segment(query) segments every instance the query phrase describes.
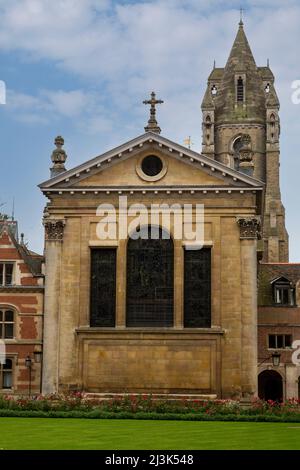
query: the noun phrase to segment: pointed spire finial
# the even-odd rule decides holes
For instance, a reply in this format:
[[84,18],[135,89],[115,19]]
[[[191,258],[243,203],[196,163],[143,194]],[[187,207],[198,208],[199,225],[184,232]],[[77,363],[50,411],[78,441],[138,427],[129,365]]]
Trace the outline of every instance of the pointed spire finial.
[[270,61],[268,57],[267,62],[267,67],[271,66],[270,65]]
[[217,68],[216,67],[216,60],[214,60],[213,69]]
[[244,9],[241,7],[240,10],[240,20],[239,25],[242,26],[244,25],[243,20]]

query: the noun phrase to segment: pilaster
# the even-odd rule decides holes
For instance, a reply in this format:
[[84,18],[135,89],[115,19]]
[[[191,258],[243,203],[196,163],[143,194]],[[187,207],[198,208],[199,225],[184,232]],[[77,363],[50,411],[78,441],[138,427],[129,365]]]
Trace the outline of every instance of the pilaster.
[[59,325],[60,286],[61,272],[61,265],[62,247],[65,221],[49,219],[44,221],[45,233],[45,264],[46,268],[45,277],[45,293],[44,316],[43,363],[43,369],[42,392],[44,394],[56,393],[58,389],[58,347]]

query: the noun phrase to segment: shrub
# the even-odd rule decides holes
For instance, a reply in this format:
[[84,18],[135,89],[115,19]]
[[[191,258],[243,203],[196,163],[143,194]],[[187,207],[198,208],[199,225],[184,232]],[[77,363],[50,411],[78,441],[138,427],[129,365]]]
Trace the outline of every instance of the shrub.
[[33,398],[25,397],[4,396],[0,397],[0,416],[15,412],[19,415],[23,413],[36,413],[47,416],[62,414],[70,417],[74,415],[96,418],[106,416],[120,418],[124,416],[137,417],[144,415],[149,419],[158,419],[152,416],[171,419],[175,416],[181,416],[181,419],[226,420],[266,420],[270,418],[282,420],[300,420],[300,401],[295,399],[288,400],[283,403],[254,399],[250,406],[245,408],[238,401],[228,400],[195,400],[185,397],[176,400],[158,399],[150,395],[120,395],[111,399],[95,398],[91,399],[81,392],[66,394],[54,394],[46,396],[41,395]]

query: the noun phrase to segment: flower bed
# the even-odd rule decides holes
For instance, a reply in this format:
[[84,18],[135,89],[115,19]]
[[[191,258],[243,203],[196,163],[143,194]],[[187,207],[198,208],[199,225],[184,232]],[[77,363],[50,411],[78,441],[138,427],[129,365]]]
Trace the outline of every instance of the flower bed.
[[0,416],[78,417],[95,418],[119,418],[152,419],[173,419],[206,420],[255,421],[285,421],[300,422],[300,400],[291,399],[281,403],[256,399],[246,408],[242,406],[240,402],[229,400],[193,400],[186,398],[173,400],[157,399],[149,395],[127,395],[106,399],[90,398],[80,392],[72,394],[64,394],[44,396],[38,396],[34,398],[19,398],[11,396],[4,396],[0,398]]

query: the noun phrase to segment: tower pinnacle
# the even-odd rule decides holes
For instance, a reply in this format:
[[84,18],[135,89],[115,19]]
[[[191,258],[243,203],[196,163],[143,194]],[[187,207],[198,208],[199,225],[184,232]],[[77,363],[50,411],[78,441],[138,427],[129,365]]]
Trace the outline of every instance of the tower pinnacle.
[[244,9],[242,8],[240,8],[240,19],[239,26],[243,26],[244,25],[243,21],[243,17]]

